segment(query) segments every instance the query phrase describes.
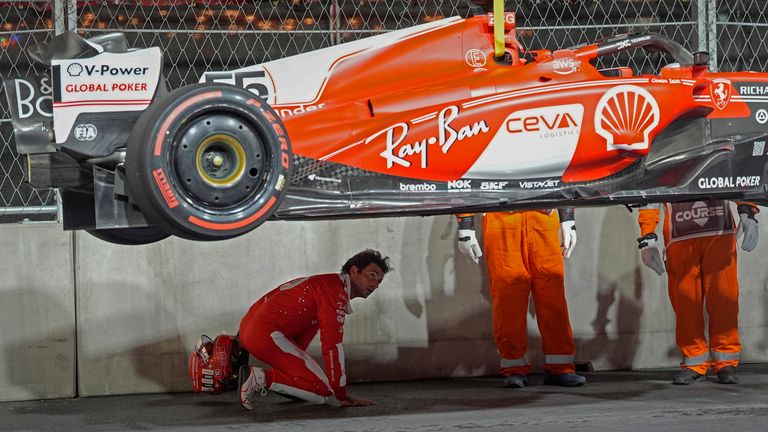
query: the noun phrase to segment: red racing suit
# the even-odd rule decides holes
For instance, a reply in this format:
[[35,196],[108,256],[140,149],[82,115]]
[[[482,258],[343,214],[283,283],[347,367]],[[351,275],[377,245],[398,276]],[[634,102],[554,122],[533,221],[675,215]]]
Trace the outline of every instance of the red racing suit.
[[[333,394],[338,400],[348,400],[343,345],[343,329],[346,315],[350,312],[350,283],[348,275],[342,274],[325,274],[299,278],[283,284],[265,295],[252,306],[240,323],[239,335],[242,346],[254,357],[273,368],[266,371],[266,388],[278,392],[286,393],[312,401],[322,401]],[[320,330],[321,343],[326,373],[306,352],[307,347]]]
[[[738,366],[741,349],[738,332],[738,289],[736,239],[734,221],[727,201],[717,200],[666,204],[664,228],[669,296],[676,318],[676,342],[684,357],[680,367],[691,369],[700,374],[705,374],[710,366],[716,372],[726,366]],[[639,211],[639,221],[642,237],[655,231],[659,218],[659,208],[646,208]],[[709,343],[705,334],[704,306],[709,314]]]

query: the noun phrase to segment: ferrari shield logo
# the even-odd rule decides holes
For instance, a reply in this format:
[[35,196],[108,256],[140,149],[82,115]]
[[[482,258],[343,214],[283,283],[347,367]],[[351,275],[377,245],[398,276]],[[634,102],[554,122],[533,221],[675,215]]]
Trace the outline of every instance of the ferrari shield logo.
[[723,110],[727,106],[730,101],[732,93],[732,86],[730,80],[720,78],[713,80],[710,86],[710,93],[712,101],[719,110]]

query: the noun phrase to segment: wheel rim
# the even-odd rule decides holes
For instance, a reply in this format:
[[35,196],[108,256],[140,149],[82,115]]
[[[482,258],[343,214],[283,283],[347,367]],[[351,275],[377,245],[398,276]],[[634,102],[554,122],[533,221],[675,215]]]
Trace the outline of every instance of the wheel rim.
[[185,128],[179,131],[179,138],[171,157],[173,181],[179,186],[181,197],[195,207],[202,208],[213,206],[221,210],[239,211],[240,207],[247,205],[261,189],[266,179],[267,152],[259,135],[248,123],[230,114],[204,114],[191,120]]
[[228,187],[233,185],[244,173],[246,160],[245,151],[242,144],[236,139],[229,135],[223,134],[216,134],[207,138],[198,148],[195,159],[198,174],[202,180],[212,186],[219,187]]

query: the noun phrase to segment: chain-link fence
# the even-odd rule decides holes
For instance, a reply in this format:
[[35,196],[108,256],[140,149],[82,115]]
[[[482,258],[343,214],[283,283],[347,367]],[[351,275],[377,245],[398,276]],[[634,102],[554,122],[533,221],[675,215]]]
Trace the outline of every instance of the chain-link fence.
[[[468,16],[471,12],[469,1],[461,0],[177,0],[104,0],[98,1],[42,0],[38,1],[0,1],[0,61],[2,77],[41,73],[41,68],[31,63],[23,50],[30,45],[45,40],[66,29],[74,29],[86,37],[113,31],[125,32],[132,47],[160,46],[166,54],[165,75],[170,89],[196,82],[203,71],[234,69],[451,16]],[[710,50],[714,64],[723,70],[768,70],[768,2],[761,0],[507,0],[506,9],[517,12],[520,41],[529,49],[557,49],[591,42],[621,33],[652,32],[667,36],[694,51]],[[14,148],[4,88],[1,95],[0,146],[0,221],[25,219],[30,214],[55,210],[55,195],[50,191],[35,191],[23,183],[23,166]],[[639,51],[608,59],[602,67],[630,66],[638,73],[652,73],[671,60],[662,54]],[[490,11],[492,0],[475,0],[475,6]]]

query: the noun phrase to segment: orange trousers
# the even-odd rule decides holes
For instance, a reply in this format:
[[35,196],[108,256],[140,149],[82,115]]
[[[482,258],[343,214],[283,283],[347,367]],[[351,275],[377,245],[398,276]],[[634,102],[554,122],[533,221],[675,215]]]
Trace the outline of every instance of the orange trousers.
[[[676,342],[683,355],[682,367],[689,368],[701,374],[705,374],[710,366],[715,372],[726,366],[738,366],[741,349],[738,333],[738,289],[736,239],[734,233],[681,240],[672,242],[666,248],[669,297],[676,316]],[[705,304],[709,319],[709,345],[705,333],[704,308]]]
[[531,370],[527,357],[527,317],[529,298],[532,293],[544,356],[544,369],[549,374],[573,373],[575,351],[565,295],[563,261],[558,233],[559,219],[556,211],[548,214],[536,211],[518,212],[487,213],[483,219],[484,252],[488,267],[495,342],[501,357],[501,374],[506,375],[516,374],[525,375]]

